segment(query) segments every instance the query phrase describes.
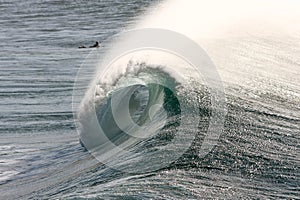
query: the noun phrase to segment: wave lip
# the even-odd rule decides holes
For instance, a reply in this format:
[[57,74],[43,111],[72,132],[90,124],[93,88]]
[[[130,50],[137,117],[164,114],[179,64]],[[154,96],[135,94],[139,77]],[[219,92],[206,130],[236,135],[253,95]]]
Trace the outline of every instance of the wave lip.
[[[197,83],[197,77],[202,77],[209,91],[211,107],[210,122],[207,132],[199,153],[200,158],[205,156],[215,145],[222,131],[226,108],[223,85],[214,65],[208,56],[197,43],[182,35],[172,31],[161,29],[139,29],[123,33],[118,39],[116,44],[98,68],[97,75],[93,80],[80,105],[76,119],[78,131],[83,145],[101,162],[116,169],[128,172],[145,172],[157,170],[166,166],[180,157],[191,145],[194,139],[199,122],[199,101],[194,98],[195,90],[199,90],[197,84],[191,85],[193,81]],[[185,61],[185,71],[178,65],[169,66],[168,62],[157,65],[151,65],[144,62],[132,63],[132,59],[122,60],[123,56],[130,54],[134,54],[146,50],[150,50],[169,53]],[[163,135],[167,138],[164,142],[157,140]],[[113,65],[119,60],[123,61],[117,67]],[[189,71],[189,75],[185,75],[186,71]]]

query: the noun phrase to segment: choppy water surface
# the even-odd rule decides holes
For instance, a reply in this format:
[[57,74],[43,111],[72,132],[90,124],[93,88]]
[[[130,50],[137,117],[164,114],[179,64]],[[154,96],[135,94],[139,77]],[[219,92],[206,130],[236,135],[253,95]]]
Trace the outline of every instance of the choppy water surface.
[[[80,144],[73,117],[72,106],[73,86],[77,71],[85,58],[90,53],[90,49],[77,49],[81,45],[92,45],[96,40],[103,41],[141,20],[144,12],[155,7],[158,2],[133,0],[127,1],[30,1],[0,1],[1,44],[0,59],[0,156],[0,199],[52,198],[57,199],[89,198],[160,199],[193,199],[212,198],[229,199],[252,198],[274,198],[295,199],[299,198],[299,170],[300,90],[300,39],[298,34],[269,37],[250,36],[244,37],[225,37],[221,39],[210,39],[201,44],[218,67],[220,75],[224,80],[225,93],[228,113],[225,119],[224,130],[215,148],[203,159],[197,155],[203,139],[202,132],[206,130],[205,122],[211,110],[204,95],[209,95],[203,86],[193,85],[193,89],[201,100],[200,113],[202,121],[197,129],[191,131],[188,125],[179,130],[183,132],[193,131],[198,133],[194,143],[184,155],[169,166],[154,172],[129,174],[106,167],[93,158]],[[167,101],[166,107],[174,117],[179,113],[178,104],[169,92],[154,85],[152,89],[157,101]],[[141,71],[142,76],[148,78],[147,73],[174,85],[179,84],[174,77],[159,68],[145,69],[145,63],[135,63],[135,68]],[[144,95],[137,95],[136,102],[142,107]],[[99,102],[98,114],[100,119],[105,110]],[[159,142],[155,140],[142,145],[155,147]],[[100,57],[107,49],[107,45],[98,50]],[[172,135],[173,125],[176,129],[176,122],[168,126],[168,130]],[[134,72],[119,75],[127,78],[133,76]],[[194,97],[185,90],[186,99]],[[193,116],[189,116],[185,119],[195,122]],[[140,87],[138,93],[143,94],[144,87]],[[158,124],[161,116],[156,116]],[[138,149],[144,146],[134,146]]]

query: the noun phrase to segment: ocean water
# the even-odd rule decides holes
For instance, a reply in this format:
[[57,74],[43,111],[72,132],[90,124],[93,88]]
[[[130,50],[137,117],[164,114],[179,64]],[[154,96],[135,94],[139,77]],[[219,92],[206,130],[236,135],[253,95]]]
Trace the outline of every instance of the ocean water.
[[[299,153],[300,129],[300,40],[299,15],[295,10],[300,6],[291,0],[284,5],[268,5],[268,1],[248,3],[249,15],[241,9],[225,10],[229,7],[242,8],[241,2],[231,1],[220,10],[215,3],[223,4],[219,1],[206,2],[202,1],[139,1],[135,0],[121,1],[46,1],[30,0],[26,1],[2,0],[0,4],[1,40],[0,63],[0,199],[207,199],[297,199],[300,195],[300,157]],[[191,38],[201,46],[215,65],[222,81],[226,106],[224,121],[215,146],[204,156],[198,155],[209,129],[209,124],[215,108],[212,102],[212,92],[200,76],[193,75],[190,65],[161,51],[162,58],[151,52],[133,53],[112,67],[101,76],[97,78],[97,61],[102,60],[109,50],[114,48],[110,37],[131,27],[162,28],[178,32]],[[109,154],[110,158],[103,163],[94,158],[84,147],[91,145],[101,146],[96,142],[92,141],[88,134],[95,126],[89,122],[92,106],[95,110],[98,121],[112,143],[135,154]],[[130,107],[129,112],[134,122],[147,129],[137,130],[131,126],[120,128],[113,114],[113,104],[120,112],[119,119],[125,119],[122,113],[125,103],[112,101],[114,96],[118,99],[128,99]],[[176,138],[181,141],[180,145],[168,150],[169,154],[154,153]],[[95,50],[77,48],[81,45],[91,46],[96,40],[103,41],[103,47]],[[91,87],[85,83],[96,80],[96,94],[84,93]],[[180,156],[167,157],[181,148],[185,149]],[[110,152],[110,147],[101,148],[101,153]],[[220,13],[218,17],[211,17],[212,10]],[[147,136],[145,140],[126,133],[126,131],[142,137]],[[188,81],[183,84],[176,73]]]

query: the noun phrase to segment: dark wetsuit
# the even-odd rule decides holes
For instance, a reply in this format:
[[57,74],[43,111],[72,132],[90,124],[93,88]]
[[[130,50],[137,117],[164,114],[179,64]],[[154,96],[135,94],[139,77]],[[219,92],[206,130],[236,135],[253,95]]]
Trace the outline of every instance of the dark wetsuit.
[[98,41],[96,41],[96,43],[92,46],[88,47],[91,48],[96,48],[100,46]]

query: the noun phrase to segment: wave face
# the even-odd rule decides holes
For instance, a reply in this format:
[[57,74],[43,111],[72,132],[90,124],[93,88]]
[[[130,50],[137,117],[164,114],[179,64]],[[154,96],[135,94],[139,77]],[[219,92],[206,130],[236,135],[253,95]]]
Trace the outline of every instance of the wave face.
[[[208,127],[213,107],[209,88],[192,65],[173,54],[158,50],[143,50],[136,52],[132,52],[116,61],[96,77],[90,91],[86,93],[84,99],[79,107],[78,120],[78,125],[82,143],[100,162],[122,171],[140,173],[158,170],[166,167],[180,157],[191,147],[196,135],[200,132],[200,127]],[[154,63],[162,63],[171,60],[171,64],[159,65]],[[201,132],[205,136],[207,132]]]
[[[127,85],[121,86],[121,89],[117,89],[109,96],[104,99],[99,100],[95,106],[99,123],[103,126],[104,132],[109,133],[108,138],[114,142],[116,140],[120,140],[120,137],[124,137],[119,133],[126,132],[126,129],[130,130],[132,125],[129,121],[125,124],[130,127],[123,127],[125,130],[120,129],[115,121],[112,111],[112,95],[117,97],[122,100],[113,105],[117,111],[119,116],[117,117],[125,119],[128,118],[128,114],[136,124],[140,126],[145,125],[150,127],[158,124],[167,117],[169,119],[180,114],[181,112],[178,100],[174,93],[168,87],[159,84],[160,81],[168,83],[165,85],[171,85],[175,88],[178,83],[168,74],[158,70],[152,69],[150,70],[143,70],[131,78],[139,77],[139,80],[143,80],[143,84],[136,84],[128,86]],[[157,133],[163,126],[153,127]],[[161,106],[163,108],[157,107],[156,111],[152,106]],[[140,135],[144,133],[133,133],[133,135]],[[165,126],[171,126],[168,122]],[[179,119],[175,122],[180,123]],[[140,132],[145,130],[136,130]],[[156,82],[158,83],[152,83],[152,81]],[[104,106],[103,101],[106,102]],[[150,125],[149,122],[153,122]],[[165,111],[164,113],[161,109]],[[113,130],[115,128],[118,130]],[[130,78],[126,78],[130,80]],[[100,89],[101,85],[99,85]]]
[[[47,1],[37,5],[35,0],[24,1],[4,0],[1,4],[0,17],[4,32],[0,63],[1,78],[0,95],[0,125],[0,199],[218,199],[299,199],[300,87],[299,82],[300,56],[299,2],[290,0],[281,1],[261,0],[247,2],[236,0],[220,1],[214,0],[208,1],[194,0],[184,1],[170,0],[149,8],[150,12],[137,20],[136,12],[144,11],[151,1],[83,1],[79,0],[67,2]],[[180,57],[169,52],[153,51],[136,51],[122,56],[114,61],[110,67],[104,69],[97,63],[109,55],[110,49],[118,49],[118,43],[104,43],[103,47],[90,53],[88,49],[77,49],[74,41],[81,41],[85,44],[92,43],[90,35],[98,36],[94,40],[104,40],[113,34],[121,32],[123,27],[137,22],[137,28],[161,28],[171,30],[187,36],[203,48],[216,67],[221,78],[225,94],[211,87],[205,74],[196,73],[193,65]],[[219,120],[223,111],[215,98],[215,94],[224,94],[227,111],[221,133],[212,128],[211,123]],[[74,124],[71,98],[75,74],[86,55],[86,60],[79,70],[73,96],[76,122]],[[211,137],[215,131],[219,139]],[[207,154],[200,154],[207,148]],[[88,146],[89,153],[83,146]],[[7,59],[14,55],[15,59]],[[83,147],[78,141],[80,137]]]

